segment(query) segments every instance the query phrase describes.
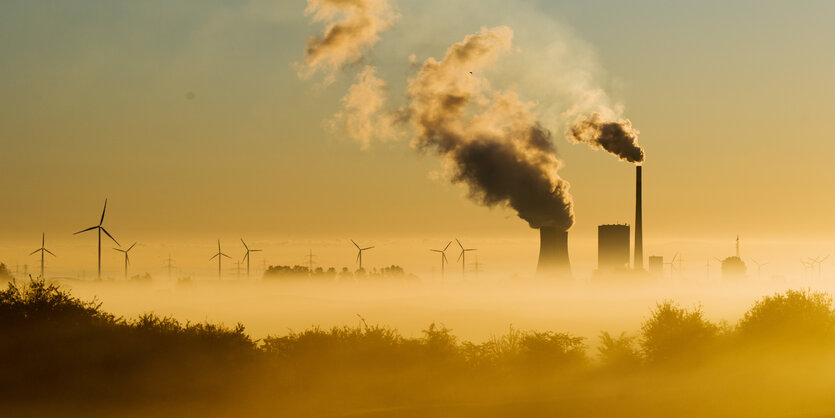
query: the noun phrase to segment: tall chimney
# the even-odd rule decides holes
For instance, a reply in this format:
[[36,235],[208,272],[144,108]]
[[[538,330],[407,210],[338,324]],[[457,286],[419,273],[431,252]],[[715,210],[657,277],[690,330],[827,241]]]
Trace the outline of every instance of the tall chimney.
[[568,253],[568,232],[556,227],[542,227],[540,230],[540,251],[538,265],[536,274],[538,278],[552,278],[569,279],[571,276],[571,271]]
[[636,270],[644,270],[643,259],[643,248],[642,225],[642,165],[636,165],[636,203],[635,212],[634,245],[634,253],[633,268]]

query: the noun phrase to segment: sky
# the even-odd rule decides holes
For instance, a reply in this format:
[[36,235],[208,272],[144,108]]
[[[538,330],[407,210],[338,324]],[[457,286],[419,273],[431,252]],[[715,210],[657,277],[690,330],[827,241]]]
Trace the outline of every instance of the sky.
[[[834,3],[822,1],[778,2],[746,1],[698,2],[640,1],[390,1],[400,17],[359,62],[345,67],[329,85],[321,74],[303,80],[298,73],[306,40],[325,28],[305,14],[305,1],[232,0],[132,1],[5,1],[0,4],[0,186],[0,260],[12,264],[37,262],[26,254],[37,248],[43,231],[66,272],[93,271],[95,237],[70,235],[97,222],[105,198],[110,199],[105,225],[122,244],[140,241],[134,261],[137,270],[160,269],[169,252],[195,275],[213,271],[208,261],[219,238],[237,253],[241,236],[263,248],[270,264],[296,264],[312,246],[326,265],[351,265],[354,255],[347,238],[378,246],[376,265],[400,264],[426,274],[436,260],[422,251],[458,236],[483,249],[481,257],[489,270],[519,265],[522,273],[533,271],[538,235],[509,208],[485,208],[468,199],[464,188],[450,184],[438,157],[412,149],[408,136],[363,147],[327,127],[361,65],[372,64],[389,87],[392,106],[406,105],[406,81],[417,72],[408,57],[441,59],[449,46],[483,27],[508,26],[514,30],[514,47],[485,75],[496,88],[514,88],[524,100],[533,101],[565,164],[558,174],[571,184],[577,220],[571,231],[572,255],[585,271],[593,268],[597,224],[633,222],[634,167],[605,153],[565,141],[558,116],[570,106],[558,92],[562,76],[577,73],[606,91],[638,130],[647,158],[644,167],[644,253],[670,255],[684,248],[701,260],[730,255],[737,233],[751,253],[793,266],[799,254],[826,254],[832,247],[835,178],[830,169],[835,142],[829,125],[835,93]],[[105,262],[110,275],[120,271],[120,256],[113,251]]]

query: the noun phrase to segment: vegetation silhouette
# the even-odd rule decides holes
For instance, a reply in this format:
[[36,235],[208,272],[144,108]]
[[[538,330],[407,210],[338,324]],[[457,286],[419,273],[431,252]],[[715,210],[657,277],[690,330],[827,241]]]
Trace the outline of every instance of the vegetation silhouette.
[[287,280],[299,280],[312,278],[317,279],[341,280],[370,279],[396,279],[414,281],[418,280],[416,275],[406,272],[401,266],[393,265],[379,269],[375,268],[369,271],[363,268],[358,269],[352,273],[347,267],[343,267],[338,274],[334,267],[329,267],[326,271],[323,267],[318,267],[312,270],[307,266],[296,265],[292,266],[286,265],[278,265],[274,266],[270,266],[264,271],[264,279]]
[[[835,377],[826,371],[835,369],[835,314],[830,295],[808,291],[789,291],[760,299],[734,327],[709,322],[700,307],[686,309],[669,300],[657,304],[637,334],[600,334],[596,355],[590,355],[586,339],[555,331],[529,331],[514,329],[481,342],[460,341],[448,327],[433,322],[418,336],[408,337],[389,327],[368,324],[361,316],[357,325],[328,328],[314,327],[253,341],[240,323],[232,327],[206,323],[190,324],[148,313],[129,320],[102,311],[99,301],[83,301],[45,280],[34,279],[22,285],[12,280],[0,295],[0,416],[179,416],[183,415],[226,416],[646,416],[827,415],[835,410],[830,399]],[[794,347],[792,352],[770,349],[776,345]]]

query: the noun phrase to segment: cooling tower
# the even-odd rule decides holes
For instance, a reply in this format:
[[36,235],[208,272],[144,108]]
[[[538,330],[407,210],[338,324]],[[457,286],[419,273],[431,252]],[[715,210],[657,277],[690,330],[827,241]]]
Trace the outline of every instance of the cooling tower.
[[642,219],[642,166],[638,165],[636,168],[636,199],[635,218],[634,241],[634,253],[633,268],[636,270],[644,270],[643,257]]
[[537,269],[537,278],[552,278],[569,279],[571,275],[570,263],[568,253],[568,232],[556,227],[542,227],[540,230],[540,251]]

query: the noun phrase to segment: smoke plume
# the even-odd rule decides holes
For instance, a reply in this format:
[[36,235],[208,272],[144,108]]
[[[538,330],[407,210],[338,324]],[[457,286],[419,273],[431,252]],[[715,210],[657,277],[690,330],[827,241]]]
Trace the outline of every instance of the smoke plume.
[[630,120],[619,118],[615,120],[604,120],[600,113],[594,112],[590,116],[582,115],[578,116],[574,123],[568,130],[566,136],[573,142],[584,142],[597,149],[603,149],[623,160],[633,163],[642,163],[645,158],[644,149],[638,145],[638,131],[633,128]]
[[309,0],[305,13],[312,16],[313,22],[326,22],[326,28],[323,34],[307,39],[304,65],[299,70],[299,76],[305,78],[320,69],[330,72],[325,82],[332,82],[336,71],[344,65],[358,61],[363,57],[364,51],[379,41],[379,33],[391,27],[398,16],[392,9],[386,0]]
[[361,149],[367,149],[374,138],[383,141],[398,137],[395,127],[395,115],[391,112],[384,108],[386,100],[386,83],[375,76],[376,69],[372,66],[366,66],[362,72],[358,75],[356,83],[350,87],[347,94],[342,100],[342,108],[330,122],[331,129],[349,137],[360,143]]
[[569,192],[569,184],[558,176],[557,172],[562,165],[551,142],[551,133],[540,124],[532,110],[534,104],[522,102],[514,91],[493,92],[486,81],[479,73],[495,62],[499,54],[510,49],[513,33],[510,28],[502,26],[490,29],[484,29],[451,46],[441,61],[430,58],[426,60],[417,75],[409,80],[408,91],[410,102],[408,110],[410,118],[417,132],[412,144],[419,149],[432,151],[444,157],[451,167],[453,182],[467,184],[471,198],[486,206],[506,205],[512,208],[534,228],[552,226],[567,230],[574,224],[573,203]]

